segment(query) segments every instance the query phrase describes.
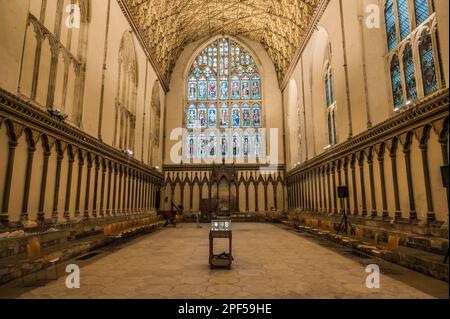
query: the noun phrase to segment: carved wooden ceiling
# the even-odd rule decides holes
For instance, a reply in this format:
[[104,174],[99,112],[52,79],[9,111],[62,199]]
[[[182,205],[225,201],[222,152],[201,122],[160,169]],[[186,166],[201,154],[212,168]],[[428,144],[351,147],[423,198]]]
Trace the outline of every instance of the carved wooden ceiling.
[[187,44],[202,38],[219,34],[226,34],[236,36],[244,36],[259,42],[265,47],[275,66],[278,78],[281,82],[301,42],[302,37],[309,28],[315,12],[321,0],[122,0],[123,5],[159,70],[160,75],[168,83],[174,66],[181,53]]

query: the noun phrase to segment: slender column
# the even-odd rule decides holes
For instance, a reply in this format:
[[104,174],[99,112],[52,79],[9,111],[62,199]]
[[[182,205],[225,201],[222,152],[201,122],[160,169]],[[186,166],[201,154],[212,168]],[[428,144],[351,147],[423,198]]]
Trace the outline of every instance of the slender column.
[[130,214],[131,212],[131,201],[133,193],[133,187],[134,175],[134,171],[132,170],[130,170],[128,175],[127,188],[127,202],[126,206],[127,214]]
[[61,172],[61,168],[62,162],[64,158],[64,151],[63,147],[60,142],[57,145],[57,162],[56,171],[55,182],[53,198],[53,205],[51,222],[55,223],[57,222],[58,214],[59,194],[60,182]]
[[336,179],[335,175],[336,169],[335,163],[333,161],[332,168],[332,183],[333,199],[333,213],[336,214],[338,213],[337,204],[336,187]]
[[34,155],[36,148],[35,143],[32,137],[28,137],[28,152],[26,168],[25,182],[24,185],[22,205],[22,210],[20,219],[23,225],[28,221],[28,206],[30,186],[32,173]]
[[98,205],[97,207],[98,188],[98,178],[100,167],[100,162],[98,157],[96,157],[94,163],[95,163],[94,182],[93,202],[93,209],[92,216],[95,218],[97,218],[97,211]]
[[371,212],[371,217],[376,217],[377,215],[377,209],[375,195],[374,173],[373,170],[373,149],[368,152],[370,153],[367,160],[369,168],[369,179],[370,185],[371,205],[372,209]]
[[101,180],[100,200],[100,217],[104,217],[105,215],[104,207],[105,189],[105,179],[107,168],[107,164],[104,159],[101,162],[102,173]]
[[87,169],[86,188],[85,198],[84,213],[84,217],[86,220],[89,219],[89,210],[90,190],[90,180],[92,165],[92,159],[90,155],[91,154],[88,154],[87,163]]
[[[45,219],[44,208],[47,182],[48,168],[49,158],[51,154],[50,147],[47,145],[45,146],[44,147],[44,157],[42,170],[41,183],[40,191],[39,204],[38,213],[37,215],[38,223],[41,224],[43,223]],[[46,143],[43,140],[43,144],[47,144]]]
[[358,207],[357,194],[356,187],[356,180],[355,163],[356,159],[354,156],[351,161],[351,169],[352,181],[353,205],[354,203],[353,215],[357,216],[359,214]]
[[126,206],[127,184],[128,174],[129,172],[127,167],[123,167],[123,184],[122,201],[121,210],[121,214],[126,214],[126,212],[127,204]]
[[411,169],[410,154],[410,146],[411,142],[409,137],[406,138],[408,139],[404,145],[403,150],[405,162],[406,172],[407,178],[408,192],[410,209],[409,218],[411,220],[417,220],[417,213],[415,207],[414,192],[413,188],[412,175]]
[[323,213],[323,209],[322,194],[322,183],[321,174],[321,170],[320,166],[317,170],[316,174],[317,178],[318,188],[318,204],[319,212],[322,213]]
[[80,150],[78,152],[78,167],[77,186],[76,194],[75,211],[75,217],[79,217],[80,213],[80,208],[81,188],[82,178],[84,163],[84,151]]
[[[112,168],[114,170],[114,174],[113,191],[113,195],[111,209],[111,215],[116,216],[117,204],[116,200],[117,182],[117,164],[111,164],[113,165]],[[108,198],[109,200],[109,195]]]
[[327,176],[327,180],[328,202],[329,206],[328,208],[328,212],[331,213],[333,212],[332,200],[331,193],[331,181],[330,172],[330,168],[331,167],[327,166],[327,172],[326,170]]
[[362,212],[362,216],[367,216],[366,198],[365,191],[364,172],[364,154],[361,152],[360,158],[358,162],[359,167],[360,171],[360,178],[361,192]]
[[322,177],[323,195],[323,213],[326,214],[327,212],[327,197],[326,180],[326,170],[325,166],[322,166],[321,169]]
[[[342,161],[338,161],[337,168],[338,182],[338,186],[342,186],[341,168],[342,163],[340,162]],[[341,200],[338,201],[340,208],[339,206],[341,214],[343,211],[344,213],[344,208]],[[337,197],[337,189],[335,186],[335,197]]]
[[426,194],[427,212],[427,222],[431,222],[437,219],[436,218],[433,206],[432,195],[429,170],[428,159],[427,144],[428,140],[428,136],[424,137],[426,138],[423,138],[419,146],[420,150],[421,150],[423,170],[424,176],[424,182]]
[[389,215],[387,207],[386,184],[385,181],[384,156],[384,152],[385,148],[384,144],[382,144],[378,153],[378,159],[380,175],[381,188],[382,202],[383,209],[382,214],[382,218],[385,219],[389,218]]
[[[112,164],[110,161],[108,164],[108,178],[107,195],[106,210],[106,214],[108,217],[111,216],[111,209],[110,211],[111,203],[111,181],[113,169]],[[114,174],[114,191],[115,193],[115,189],[116,177]]]
[[393,139],[390,143],[389,155],[391,160],[392,181],[393,183],[394,200],[395,206],[395,219],[397,220],[402,218],[400,207],[399,194],[398,180],[397,169],[397,159],[396,155],[397,151],[397,146],[398,144],[397,139]]
[[70,202],[71,196],[72,180],[73,166],[75,159],[75,157],[71,150],[68,153],[69,158],[68,159],[68,171],[66,189],[65,207],[64,212],[64,218],[66,221],[70,220]]
[[122,202],[121,203],[122,195],[123,168],[120,164],[118,168],[119,178],[118,186],[117,201],[117,206],[116,203],[116,198],[115,200],[116,193],[114,193],[113,198],[114,196],[113,200],[116,206],[115,213],[115,215],[121,214],[122,210],[121,212]]
[[[350,189],[349,185],[348,170],[348,158],[345,158],[344,163],[343,169],[344,171],[344,175],[345,185],[346,185],[348,189]],[[349,215],[350,213],[350,193],[349,191],[349,196],[347,196],[346,201],[346,211]],[[355,195],[356,197],[356,194]]]

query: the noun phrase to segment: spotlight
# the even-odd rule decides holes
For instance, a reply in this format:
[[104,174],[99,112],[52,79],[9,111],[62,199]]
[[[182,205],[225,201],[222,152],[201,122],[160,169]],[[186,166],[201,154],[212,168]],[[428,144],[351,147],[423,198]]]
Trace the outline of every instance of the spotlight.
[[127,155],[132,156],[133,155],[133,151],[129,149],[126,149],[125,152]]

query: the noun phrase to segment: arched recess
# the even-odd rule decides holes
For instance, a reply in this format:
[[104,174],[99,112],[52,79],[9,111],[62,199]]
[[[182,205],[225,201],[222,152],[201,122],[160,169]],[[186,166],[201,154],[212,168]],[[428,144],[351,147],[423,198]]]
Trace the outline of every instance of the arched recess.
[[160,83],[157,79],[153,85],[152,89],[151,104],[150,122],[149,133],[148,162],[150,166],[158,165],[159,161],[160,145],[161,109],[160,88]]
[[[339,123],[338,109],[337,105],[333,105],[333,112],[330,114],[329,105],[333,103],[327,103],[327,92],[325,76],[330,69],[333,69],[333,52],[328,31],[324,27],[319,25],[314,35],[314,40],[312,60],[310,66],[309,72],[310,80],[309,84],[311,100],[309,104],[311,108],[309,113],[312,117],[310,127],[312,134],[312,139],[307,139],[313,141],[315,151],[319,152],[330,144],[329,137],[329,133],[333,134],[333,129],[329,129],[328,119],[332,120],[333,114],[335,123]],[[337,138],[340,131],[336,130]],[[343,106],[339,106],[340,111]]]
[[134,151],[135,139],[136,117],[137,90],[139,77],[138,72],[137,54],[131,29],[123,33],[119,50],[119,58],[118,65],[119,69],[118,76],[118,84],[116,96],[114,138],[113,144],[120,149],[128,151],[132,153]]
[[298,91],[297,84],[295,79],[291,79],[288,85],[287,108],[287,125],[286,129],[287,129],[286,135],[288,139],[289,150],[287,151],[288,161],[293,168],[300,160],[300,115],[299,110]]

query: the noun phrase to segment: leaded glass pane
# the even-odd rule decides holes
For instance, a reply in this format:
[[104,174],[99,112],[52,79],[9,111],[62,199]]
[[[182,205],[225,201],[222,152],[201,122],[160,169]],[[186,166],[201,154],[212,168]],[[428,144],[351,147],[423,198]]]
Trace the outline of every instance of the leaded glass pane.
[[260,79],[258,75],[254,75],[252,79],[252,99],[259,99],[261,98],[260,87]]
[[392,59],[390,68],[391,74],[392,92],[393,96],[394,106],[396,108],[400,107],[404,104],[403,95],[403,90],[401,77],[399,61],[397,56],[394,56]]
[[333,79],[331,70],[330,68],[329,75],[329,82],[330,98],[330,102],[331,104],[334,103],[335,99],[334,96],[334,92]]
[[198,143],[197,152],[198,157],[202,158],[203,157],[207,154],[206,153],[207,142],[206,138],[204,134],[200,134],[198,138]]
[[396,22],[394,5],[394,1],[392,0],[388,0],[386,3],[385,12],[386,30],[387,34],[388,46],[389,52],[397,46],[396,29]]
[[214,104],[213,104],[209,107],[208,112],[208,124],[210,128],[216,128],[217,120],[217,110]]
[[201,104],[198,109],[198,127],[201,128],[206,128],[207,126],[207,117],[206,112],[207,114],[206,106],[203,104]]
[[325,83],[326,99],[326,104],[328,107],[331,103],[330,104],[329,88],[328,74],[326,74],[325,79]]
[[234,99],[240,99],[239,81],[239,78],[236,76],[235,75],[232,79],[231,84],[231,98]]
[[237,128],[240,127],[240,110],[238,105],[233,105],[232,112],[232,126],[233,128]]
[[249,137],[248,133],[244,133],[242,140],[243,150],[243,155],[247,157],[249,156]]
[[258,104],[254,104],[252,108],[252,125],[257,128],[261,127],[261,110],[259,105]]
[[250,84],[248,78],[245,76],[244,76],[241,81],[241,92],[242,96],[240,97],[243,99],[250,99]]
[[188,100],[196,100],[197,96],[197,81],[195,77],[191,77],[188,83]]
[[410,31],[410,24],[408,8],[408,0],[397,0],[398,7],[399,23],[400,31],[400,35],[401,39],[405,38],[409,35]]
[[187,157],[192,158],[194,155],[195,142],[194,141],[194,136],[192,133],[188,135],[187,142]]
[[190,128],[194,128],[197,126],[195,125],[196,119],[196,108],[194,104],[190,105],[187,114],[187,127]]
[[210,133],[208,139],[208,156],[211,157],[215,157],[216,155],[216,136],[214,133]]
[[409,100],[415,100],[417,97],[416,81],[413,57],[412,48],[410,44],[408,44],[405,48],[403,54],[403,65],[405,77],[405,84],[407,96],[408,101]]
[[251,122],[250,109],[248,105],[246,104],[245,103],[242,107],[242,127],[247,128],[251,127]]
[[437,84],[436,71],[434,57],[434,52],[430,32],[426,31],[422,34],[419,46],[421,67],[422,71],[423,84],[424,90],[425,95],[429,95],[437,90]]
[[428,0],[416,0],[414,1],[415,7],[415,13],[416,23],[417,27],[419,25],[426,20],[429,15]]
[[212,100],[216,100],[217,98],[217,82],[215,77],[210,77],[208,81],[209,90],[208,91],[208,99]]
[[198,82],[198,100],[206,100],[207,96],[207,85],[205,77],[201,77],[199,81]]
[[239,156],[240,148],[239,135],[238,133],[234,133],[232,137],[232,146],[233,156],[235,157]]
[[226,105],[225,106],[224,108],[223,105],[220,109],[220,113],[219,126],[221,128],[228,128],[228,109]]

